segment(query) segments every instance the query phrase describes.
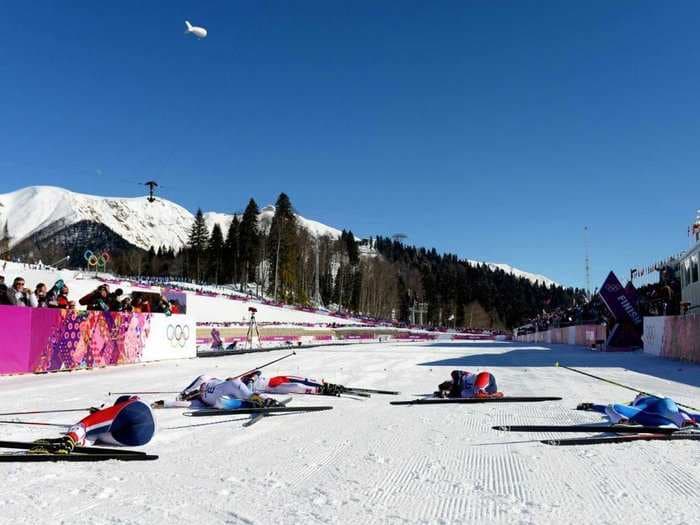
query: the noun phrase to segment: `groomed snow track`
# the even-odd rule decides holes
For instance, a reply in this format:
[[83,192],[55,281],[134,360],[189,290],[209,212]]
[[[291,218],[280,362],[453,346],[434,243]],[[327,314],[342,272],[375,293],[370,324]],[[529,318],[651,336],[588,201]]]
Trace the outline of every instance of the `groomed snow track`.
[[[581,401],[625,401],[631,392],[553,366],[557,361],[693,405],[700,405],[700,367],[635,354],[602,354],[566,347],[481,342],[355,345],[309,349],[272,367],[268,372],[309,375],[344,384],[401,390],[402,396],[375,396],[365,401],[340,398],[322,398],[335,409],[327,412],[268,417],[250,429],[241,428],[244,417],[190,420],[178,410],[157,411],[159,430],[154,440],[143,450],[161,455],[157,462],[122,464],[4,464],[0,508],[0,523],[302,523],[596,523],[697,523],[696,501],[700,494],[700,446],[695,442],[652,442],[565,448],[547,447],[536,440],[557,437],[551,433],[505,433],[491,430],[492,425],[594,423],[598,415],[572,410]],[[110,390],[173,390],[202,372],[222,376],[250,368],[286,351],[126,366],[90,371],[0,378],[1,411],[72,407],[114,401],[106,396]],[[564,401],[520,404],[425,406],[390,406],[388,401],[430,392],[455,368],[490,370],[496,375],[500,389],[511,395],[561,395]],[[2,425],[2,439],[26,440],[51,435],[53,429]],[[72,414],[53,414],[30,419],[72,423]],[[300,395],[293,405],[319,404],[318,398]]]

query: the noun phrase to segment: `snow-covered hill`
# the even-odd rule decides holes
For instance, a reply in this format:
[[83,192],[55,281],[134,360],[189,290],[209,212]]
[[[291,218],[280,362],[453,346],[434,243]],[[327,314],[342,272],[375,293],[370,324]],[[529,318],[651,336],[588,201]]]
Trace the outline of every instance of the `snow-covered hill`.
[[501,263],[494,263],[481,261],[467,260],[470,265],[486,264],[491,270],[495,270],[499,269],[516,277],[522,277],[527,279],[531,282],[537,282],[545,284],[548,287],[552,285],[559,286],[559,284],[543,275],[527,272],[519,269],[507,264]]
[[[103,224],[131,244],[146,249],[152,246],[171,246],[177,249],[185,244],[194,219],[193,214],[176,203],[160,198],[150,203],[145,197],[129,198],[102,197],[77,193],[57,187],[45,186],[35,186],[0,195],[0,239],[6,227],[11,240],[9,246],[15,246],[33,234],[47,229],[58,230],[82,221],[90,221]],[[297,215],[300,223],[315,235],[340,236],[341,231]],[[210,231],[215,223],[219,223],[225,235],[234,215],[207,211],[205,218]],[[274,212],[274,205],[262,209],[258,218],[263,228],[269,228]]]
[[[326,235],[335,238],[340,238],[342,231],[335,228],[330,227],[319,222],[305,218],[297,214],[297,221],[311,233],[315,236],[322,236]],[[235,215],[216,212],[206,212],[204,215],[207,226],[210,231],[217,222],[225,235]],[[261,228],[265,231],[269,231],[275,211],[275,206],[269,205],[261,209],[258,219]],[[239,221],[242,217],[238,215]]]
[[[59,231],[80,222],[87,221],[104,225],[126,241],[144,249],[161,246],[180,248],[186,243],[194,218],[192,213],[176,203],[160,198],[151,203],[144,197],[126,198],[101,197],[72,192],[62,188],[47,186],[32,186],[9,193],[0,195],[0,240],[4,235],[6,226],[10,239],[10,246],[15,246],[36,233]],[[333,238],[339,238],[342,231],[316,221],[297,215],[298,222],[314,235],[319,236],[327,235]],[[522,276],[533,282],[543,282],[548,286],[556,283],[545,276],[523,271],[506,264],[486,262],[491,269],[500,269],[517,276]],[[234,215],[208,211],[204,215],[209,231],[218,222],[225,236]],[[274,206],[265,206],[257,217],[263,230],[269,229],[275,210]],[[484,264],[478,261],[468,261],[472,264]]]

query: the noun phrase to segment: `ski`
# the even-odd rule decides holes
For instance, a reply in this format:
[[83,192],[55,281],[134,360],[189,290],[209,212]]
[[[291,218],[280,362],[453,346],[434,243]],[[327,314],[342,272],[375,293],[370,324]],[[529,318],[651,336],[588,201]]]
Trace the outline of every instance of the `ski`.
[[391,401],[390,405],[425,405],[448,404],[469,404],[492,403],[525,402],[532,402],[555,401],[562,400],[562,397],[532,397],[504,396],[506,397],[484,398],[433,398],[417,399],[409,401]]
[[[119,454],[124,455],[146,455],[146,452],[124,449],[111,448],[92,446],[75,446],[73,450],[74,453],[78,453],[92,455],[107,455],[111,454],[115,455]],[[25,450],[29,450],[34,447],[38,446],[35,442],[12,441],[0,441],[0,448],[8,448]]]
[[309,412],[331,410],[333,406],[307,406],[305,407],[282,407],[252,408],[226,409],[204,409],[184,412],[183,415],[191,417],[212,416],[232,415],[243,414],[269,414],[282,413],[305,412]]
[[384,390],[364,388],[354,387],[345,387],[346,391],[350,391],[358,393],[378,394],[385,395],[400,395],[400,392],[396,391]]
[[681,431],[682,429],[665,427],[622,425],[501,425],[492,427],[493,430],[523,432],[603,432],[626,433],[648,433],[668,435]]
[[593,437],[541,440],[540,442],[552,446],[569,446],[599,444],[609,444],[639,441],[662,441],[685,440],[700,440],[700,433],[688,433],[679,432],[671,434],[644,434],[624,435]]
[[124,461],[146,461],[157,460],[160,456],[140,453],[114,454],[84,454],[80,453],[60,454],[52,453],[48,454],[25,452],[27,453],[6,453],[0,454],[0,463],[15,462],[89,462],[113,460]]
[[340,397],[344,395],[351,396],[355,396],[365,398],[370,398],[371,394],[367,392],[357,390],[353,389],[345,388],[336,396]]
[[[263,412],[263,413],[254,414],[248,421],[243,424],[243,427],[247,428],[253,425],[261,420],[270,414]],[[280,401],[280,405],[285,406],[292,401],[292,397]]]

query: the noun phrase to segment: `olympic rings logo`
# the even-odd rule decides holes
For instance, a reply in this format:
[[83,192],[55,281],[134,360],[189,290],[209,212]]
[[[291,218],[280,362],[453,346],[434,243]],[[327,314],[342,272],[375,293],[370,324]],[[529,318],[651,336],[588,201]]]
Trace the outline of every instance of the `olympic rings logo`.
[[106,250],[97,255],[90,250],[86,250],[83,255],[83,256],[89,267],[94,267],[98,269],[105,269],[107,264],[111,258],[110,254]]
[[174,347],[184,348],[186,345],[190,337],[190,329],[189,325],[169,324],[166,330],[166,336],[169,341],[171,346]]

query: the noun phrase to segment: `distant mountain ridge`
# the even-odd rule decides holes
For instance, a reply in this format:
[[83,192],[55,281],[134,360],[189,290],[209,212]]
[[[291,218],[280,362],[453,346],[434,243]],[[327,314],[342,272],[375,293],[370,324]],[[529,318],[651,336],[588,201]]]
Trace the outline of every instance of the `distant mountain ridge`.
[[[178,249],[186,245],[190,229],[194,221],[194,215],[182,206],[162,198],[150,202],[144,197],[129,198],[96,196],[78,193],[54,186],[31,186],[0,195],[0,239],[7,230],[10,248],[21,247],[27,250],[31,242],[46,242],[60,236],[62,243],[68,243],[73,235],[88,243],[90,238],[99,239],[101,243],[118,248],[133,246],[147,250],[152,246],[157,247],[163,246]],[[314,235],[340,238],[341,230],[297,215],[298,223]],[[491,269],[498,268],[514,275],[549,285],[558,283],[544,276],[523,271],[506,264],[486,263]],[[220,225],[225,236],[234,214],[205,212],[205,220],[210,231],[216,222]],[[275,211],[274,206],[267,206],[261,209],[258,219],[263,230],[268,230]],[[483,264],[478,261],[468,261],[472,264]]]

